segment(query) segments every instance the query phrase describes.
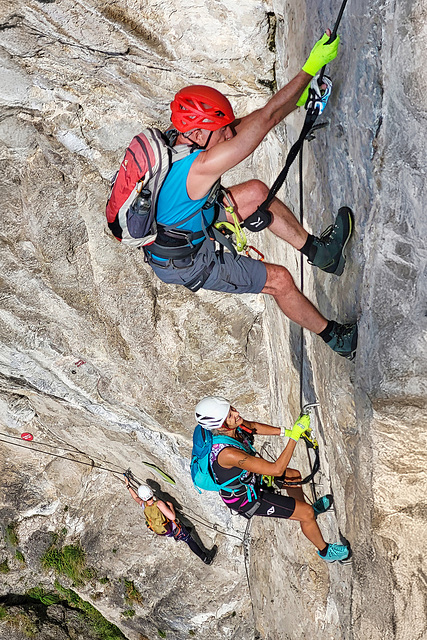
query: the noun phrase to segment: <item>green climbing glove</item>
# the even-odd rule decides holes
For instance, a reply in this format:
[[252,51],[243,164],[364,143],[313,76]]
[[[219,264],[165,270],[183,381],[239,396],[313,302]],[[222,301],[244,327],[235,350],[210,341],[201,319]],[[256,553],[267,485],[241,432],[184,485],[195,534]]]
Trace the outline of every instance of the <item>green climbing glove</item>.
[[302,68],[305,72],[313,76],[325,65],[334,60],[337,55],[340,37],[336,36],[332,43],[326,44],[330,37],[325,33],[320,40],[316,42],[305,64]]
[[310,416],[307,414],[303,414],[297,419],[289,433],[288,437],[296,441],[298,441],[304,432],[310,429]]
[[297,106],[305,106],[306,103],[308,98],[309,91],[310,85],[311,84],[310,82],[304,90],[301,96],[297,102]]

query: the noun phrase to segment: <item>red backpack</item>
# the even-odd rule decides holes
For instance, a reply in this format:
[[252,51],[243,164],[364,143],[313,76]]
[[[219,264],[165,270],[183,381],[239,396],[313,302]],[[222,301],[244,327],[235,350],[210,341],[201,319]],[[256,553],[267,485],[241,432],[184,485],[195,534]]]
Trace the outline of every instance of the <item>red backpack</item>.
[[173,163],[187,156],[191,151],[191,146],[184,145],[172,146],[176,139],[178,133],[173,129],[165,134],[155,128],[146,128],[141,133],[134,137],[126,151],[119,170],[112,180],[111,191],[106,208],[106,214],[108,225],[114,236],[128,246],[139,247],[151,244],[155,241],[157,234],[156,214],[158,195],[165,179]]

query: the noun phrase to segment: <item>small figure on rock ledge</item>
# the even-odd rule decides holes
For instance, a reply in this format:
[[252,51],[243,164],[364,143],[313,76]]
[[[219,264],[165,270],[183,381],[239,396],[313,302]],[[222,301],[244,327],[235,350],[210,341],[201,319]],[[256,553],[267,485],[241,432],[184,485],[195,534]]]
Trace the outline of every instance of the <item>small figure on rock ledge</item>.
[[171,502],[165,502],[154,497],[152,489],[147,485],[141,484],[136,492],[131,485],[128,478],[125,475],[125,483],[132,497],[144,510],[147,527],[159,536],[172,537],[177,541],[183,541],[188,545],[192,552],[196,554],[205,564],[209,565],[213,562],[217,549],[215,545],[210,552],[203,550],[191,536],[190,532],[178,521],[174,507]]

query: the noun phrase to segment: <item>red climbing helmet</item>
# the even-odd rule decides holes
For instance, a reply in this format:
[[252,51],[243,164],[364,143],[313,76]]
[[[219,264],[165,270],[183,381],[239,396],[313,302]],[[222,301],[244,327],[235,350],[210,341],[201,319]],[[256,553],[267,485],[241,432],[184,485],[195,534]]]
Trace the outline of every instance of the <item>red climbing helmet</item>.
[[228,99],[221,93],[215,89],[204,85],[192,85],[182,89],[176,94],[174,99],[170,106],[172,113],[171,119],[174,126],[179,132],[184,133],[196,128],[200,128],[212,131],[219,129],[233,122],[235,118],[232,107]]

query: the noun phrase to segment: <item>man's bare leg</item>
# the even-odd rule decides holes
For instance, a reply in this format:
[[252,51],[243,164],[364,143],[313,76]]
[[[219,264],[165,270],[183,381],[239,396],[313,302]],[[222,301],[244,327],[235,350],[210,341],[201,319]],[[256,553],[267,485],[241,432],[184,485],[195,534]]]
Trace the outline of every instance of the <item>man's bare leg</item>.
[[289,318],[301,326],[317,334],[321,333],[326,328],[328,321],[320,313],[312,303],[298,290],[288,270],[282,266],[266,263],[267,273],[267,281],[261,293],[266,293],[273,296],[283,313]]
[[[276,235],[286,241],[299,251],[302,248],[307,240],[308,234],[296,219],[294,215],[286,205],[276,198],[274,199],[269,207],[273,217],[272,222],[268,228]],[[250,180],[250,181],[237,185],[227,189],[230,194],[237,214],[243,220],[250,216],[265,199],[268,193],[268,189],[266,185],[258,180]],[[227,214],[227,218],[232,222],[231,216]]]

